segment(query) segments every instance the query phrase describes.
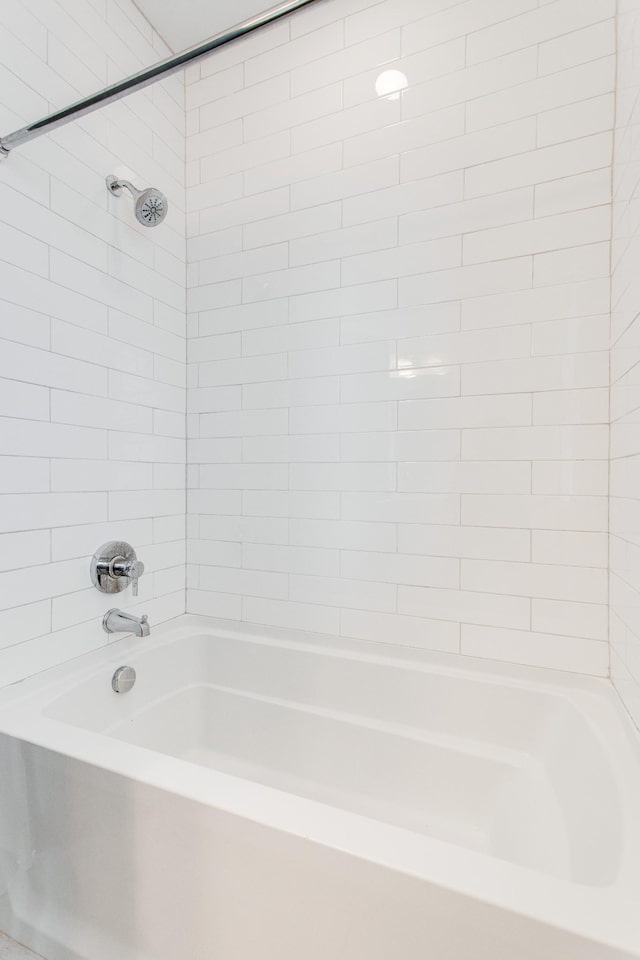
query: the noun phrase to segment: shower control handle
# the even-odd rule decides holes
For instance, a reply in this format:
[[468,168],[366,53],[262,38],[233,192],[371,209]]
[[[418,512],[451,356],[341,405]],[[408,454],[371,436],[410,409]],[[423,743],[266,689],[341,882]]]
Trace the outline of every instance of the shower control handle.
[[109,593],[123,592],[131,583],[133,596],[138,596],[138,582],[145,569],[143,562],[138,560],[135,550],[127,543],[120,541],[111,541],[100,548],[94,555],[91,562],[91,578],[94,586],[102,592]]

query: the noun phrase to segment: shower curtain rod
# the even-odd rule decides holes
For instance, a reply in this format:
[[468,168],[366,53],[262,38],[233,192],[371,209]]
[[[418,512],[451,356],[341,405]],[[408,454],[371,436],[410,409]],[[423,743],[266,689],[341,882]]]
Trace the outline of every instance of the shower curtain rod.
[[293,13],[297,10],[322,0],[286,0],[275,7],[234,27],[229,31],[216,35],[205,42],[164,60],[65,108],[0,138],[0,158],[7,158],[12,149],[121,99],[183,69],[187,66],[207,57],[218,49],[246,36]]

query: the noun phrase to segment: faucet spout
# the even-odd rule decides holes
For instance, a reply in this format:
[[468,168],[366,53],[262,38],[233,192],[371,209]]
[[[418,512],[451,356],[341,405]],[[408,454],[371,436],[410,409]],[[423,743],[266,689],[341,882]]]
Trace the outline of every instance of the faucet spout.
[[146,614],[139,618],[131,614],[129,614],[117,609],[111,609],[105,615],[103,619],[103,629],[109,634],[121,632],[127,633],[131,632],[140,637],[146,637],[150,635],[150,626]]

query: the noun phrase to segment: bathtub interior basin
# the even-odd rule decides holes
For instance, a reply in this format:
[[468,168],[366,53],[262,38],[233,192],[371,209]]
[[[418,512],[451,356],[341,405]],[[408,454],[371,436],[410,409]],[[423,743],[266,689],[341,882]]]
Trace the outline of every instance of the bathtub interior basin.
[[589,710],[599,703],[594,693],[525,681],[513,676],[448,666],[421,657],[386,657],[353,643],[338,650],[325,640],[287,640],[228,630],[224,633],[193,632],[179,643],[151,643],[150,650],[131,648],[139,679],[127,695],[114,696],[106,673],[91,676],[45,705],[43,717],[255,783],[345,810],[578,884],[607,886],[619,875],[623,848],[622,803],[607,745]]

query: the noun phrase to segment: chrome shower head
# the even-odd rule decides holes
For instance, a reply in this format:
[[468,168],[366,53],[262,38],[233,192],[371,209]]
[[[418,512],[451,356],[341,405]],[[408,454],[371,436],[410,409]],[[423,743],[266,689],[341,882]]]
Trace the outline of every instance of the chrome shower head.
[[127,189],[134,199],[136,219],[145,227],[155,227],[165,219],[168,211],[168,203],[166,198],[160,191],[153,187],[141,191],[136,188],[127,180],[120,180],[114,175],[109,175],[106,179],[107,188],[114,196],[120,196],[123,188]]

